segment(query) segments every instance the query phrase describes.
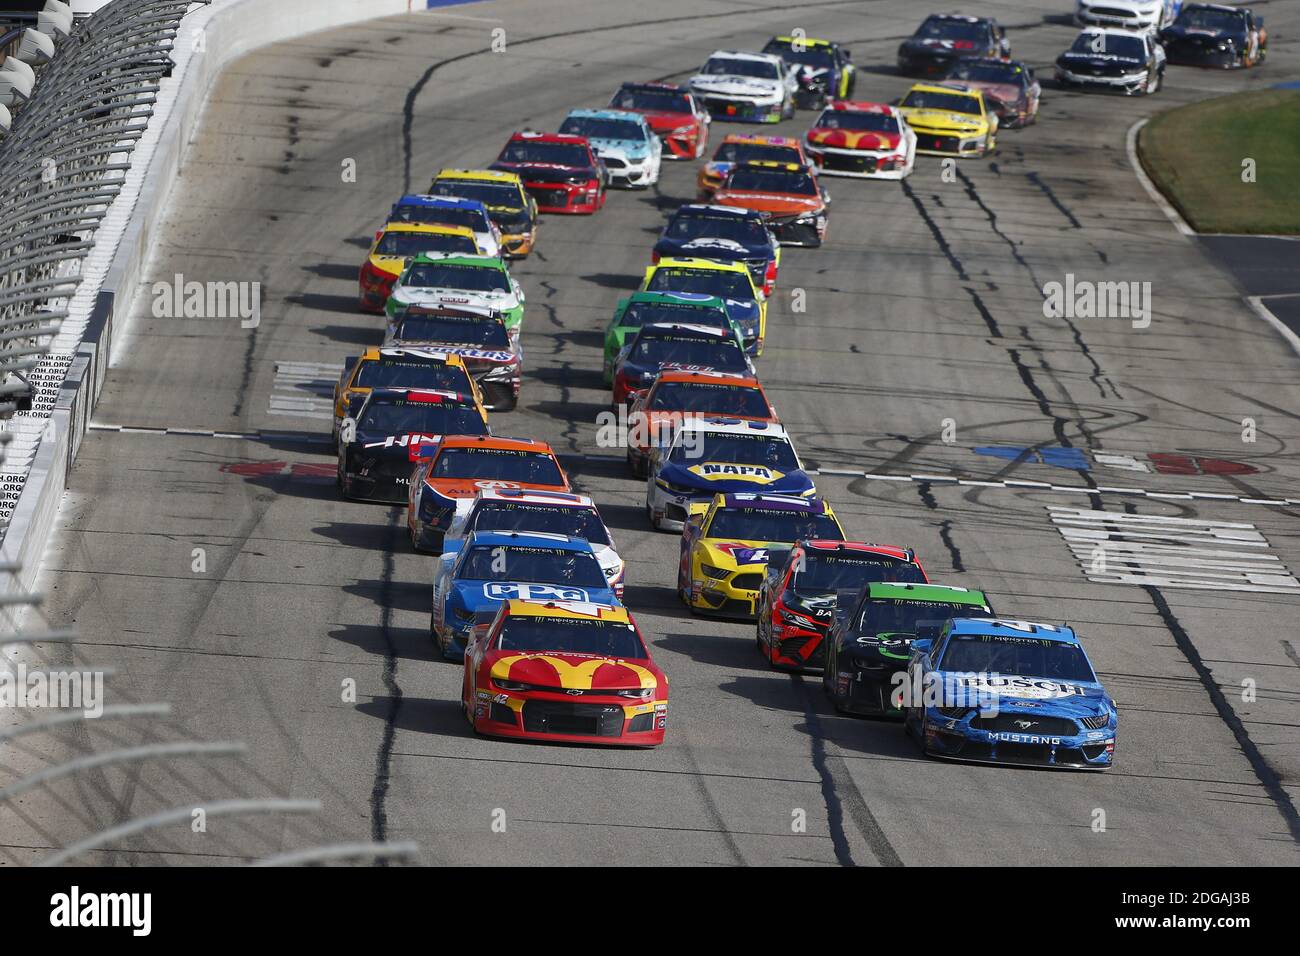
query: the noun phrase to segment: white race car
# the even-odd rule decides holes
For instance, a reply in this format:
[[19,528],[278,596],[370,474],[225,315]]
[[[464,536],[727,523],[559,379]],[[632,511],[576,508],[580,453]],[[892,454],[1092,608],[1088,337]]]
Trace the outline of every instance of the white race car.
[[688,81],[689,88],[704,105],[714,119],[772,123],[793,117],[795,113],[795,94],[799,86],[797,76],[778,55],[730,51],[717,51],[711,55],[700,71]]
[[918,137],[895,107],[884,104],[838,100],[827,107],[805,137],[805,149],[820,172],[828,176],[838,176],[901,180],[912,173]]
[[1124,27],[1134,29],[1157,29],[1170,23],[1177,17],[1182,5],[1182,0],[1077,0],[1075,18],[1077,24]]

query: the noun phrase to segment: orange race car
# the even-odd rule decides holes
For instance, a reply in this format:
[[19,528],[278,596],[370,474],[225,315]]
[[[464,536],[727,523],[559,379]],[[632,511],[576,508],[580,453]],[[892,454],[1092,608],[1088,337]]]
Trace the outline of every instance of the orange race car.
[[700,201],[710,200],[716,189],[720,187],[730,170],[738,163],[753,161],[770,161],[796,164],[807,166],[811,165],[801,140],[797,138],[769,135],[728,134],[716,150],[711,161],[702,167],[697,178],[697,193]]
[[795,164],[764,161],[750,161],[734,166],[715,193],[713,201],[721,205],[755,210],[768,215],[768,225],[782,245],[820,247],[826,233],[829,197],[809,167]]
[[564,492],[572,491],[567,475],[551,447],[546,443],[529,439],[449,435],[413,446],[410,455],[416,465],[408,486],[407,525],[413,547],[419,551],[437,551],[441,549],[443,537],[452,520],[458,499],[472,498],[482,489],[521,489]]
[[688,416],[699,417],[724,416],[728,418],[776,422],[777,416],[758,380],[755,376],[709,371],[690,371],[678,369],[663,369],[648,388],[634,392],[628,416],[627,463],[634,476],[644,477],[651,447],[661,435],[670,435],[672,426]]

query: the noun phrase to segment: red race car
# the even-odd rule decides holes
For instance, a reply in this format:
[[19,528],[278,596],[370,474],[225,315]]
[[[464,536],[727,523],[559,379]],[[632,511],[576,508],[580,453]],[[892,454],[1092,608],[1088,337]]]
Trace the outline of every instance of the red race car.
[[605,204],[607,177],[603,165],[595,155],[586,137],[565,134],[524,131],[512,135],[491,169],[518,174],[526,190],[535,200],[539,212],[569,214],[593,214]]
[[783,560],[770,560],[757,599],[757,648],[774,668],[790,670],[821,670],[825,655],[825,640],[834,619],[839,591],[857,591],[865,584],[873,582],[928,584],[928,577],[911,549],[862,543],[827,540],[805,540],[796,543]]
[[710,115],[696,100],[693,94],[686,88],[664,83],[629,83],[623,84],[610,101],[609,108],[642,114],[665,145],[663,157],[684,160],[696,159],[703,155],[708,143]]
[[474,731],[488,735],[573,743],[599,743],[649,747],[663,743],[667,719],[668,687],[667,677],[651,660],[639,630],[625,607],[574,601],[537,601],[512,598],[503,601],[490,623],[478,623],[472,628],[465,653],[461,705]]

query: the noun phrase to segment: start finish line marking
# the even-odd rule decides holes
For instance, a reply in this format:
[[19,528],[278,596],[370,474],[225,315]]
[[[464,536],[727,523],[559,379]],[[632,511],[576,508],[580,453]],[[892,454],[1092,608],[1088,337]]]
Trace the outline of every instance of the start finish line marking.
[[1049,514],[1089,581],[1175,588],[1300,594],[1300,582],[1270,550],[1266,539],[1253,524],[1113,513],[1053,506],[1047,506]]

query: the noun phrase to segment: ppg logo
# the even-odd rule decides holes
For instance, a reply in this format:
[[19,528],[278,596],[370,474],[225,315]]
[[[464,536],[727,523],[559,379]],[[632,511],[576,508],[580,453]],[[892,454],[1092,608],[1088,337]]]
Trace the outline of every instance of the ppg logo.
[[493,600],[503,600],[516,599],[538,601],[574,601],[585,602],[589,601],[589,594],[585,589],[551,585],[519,583],[498,583],[484,584],[484,595]]

